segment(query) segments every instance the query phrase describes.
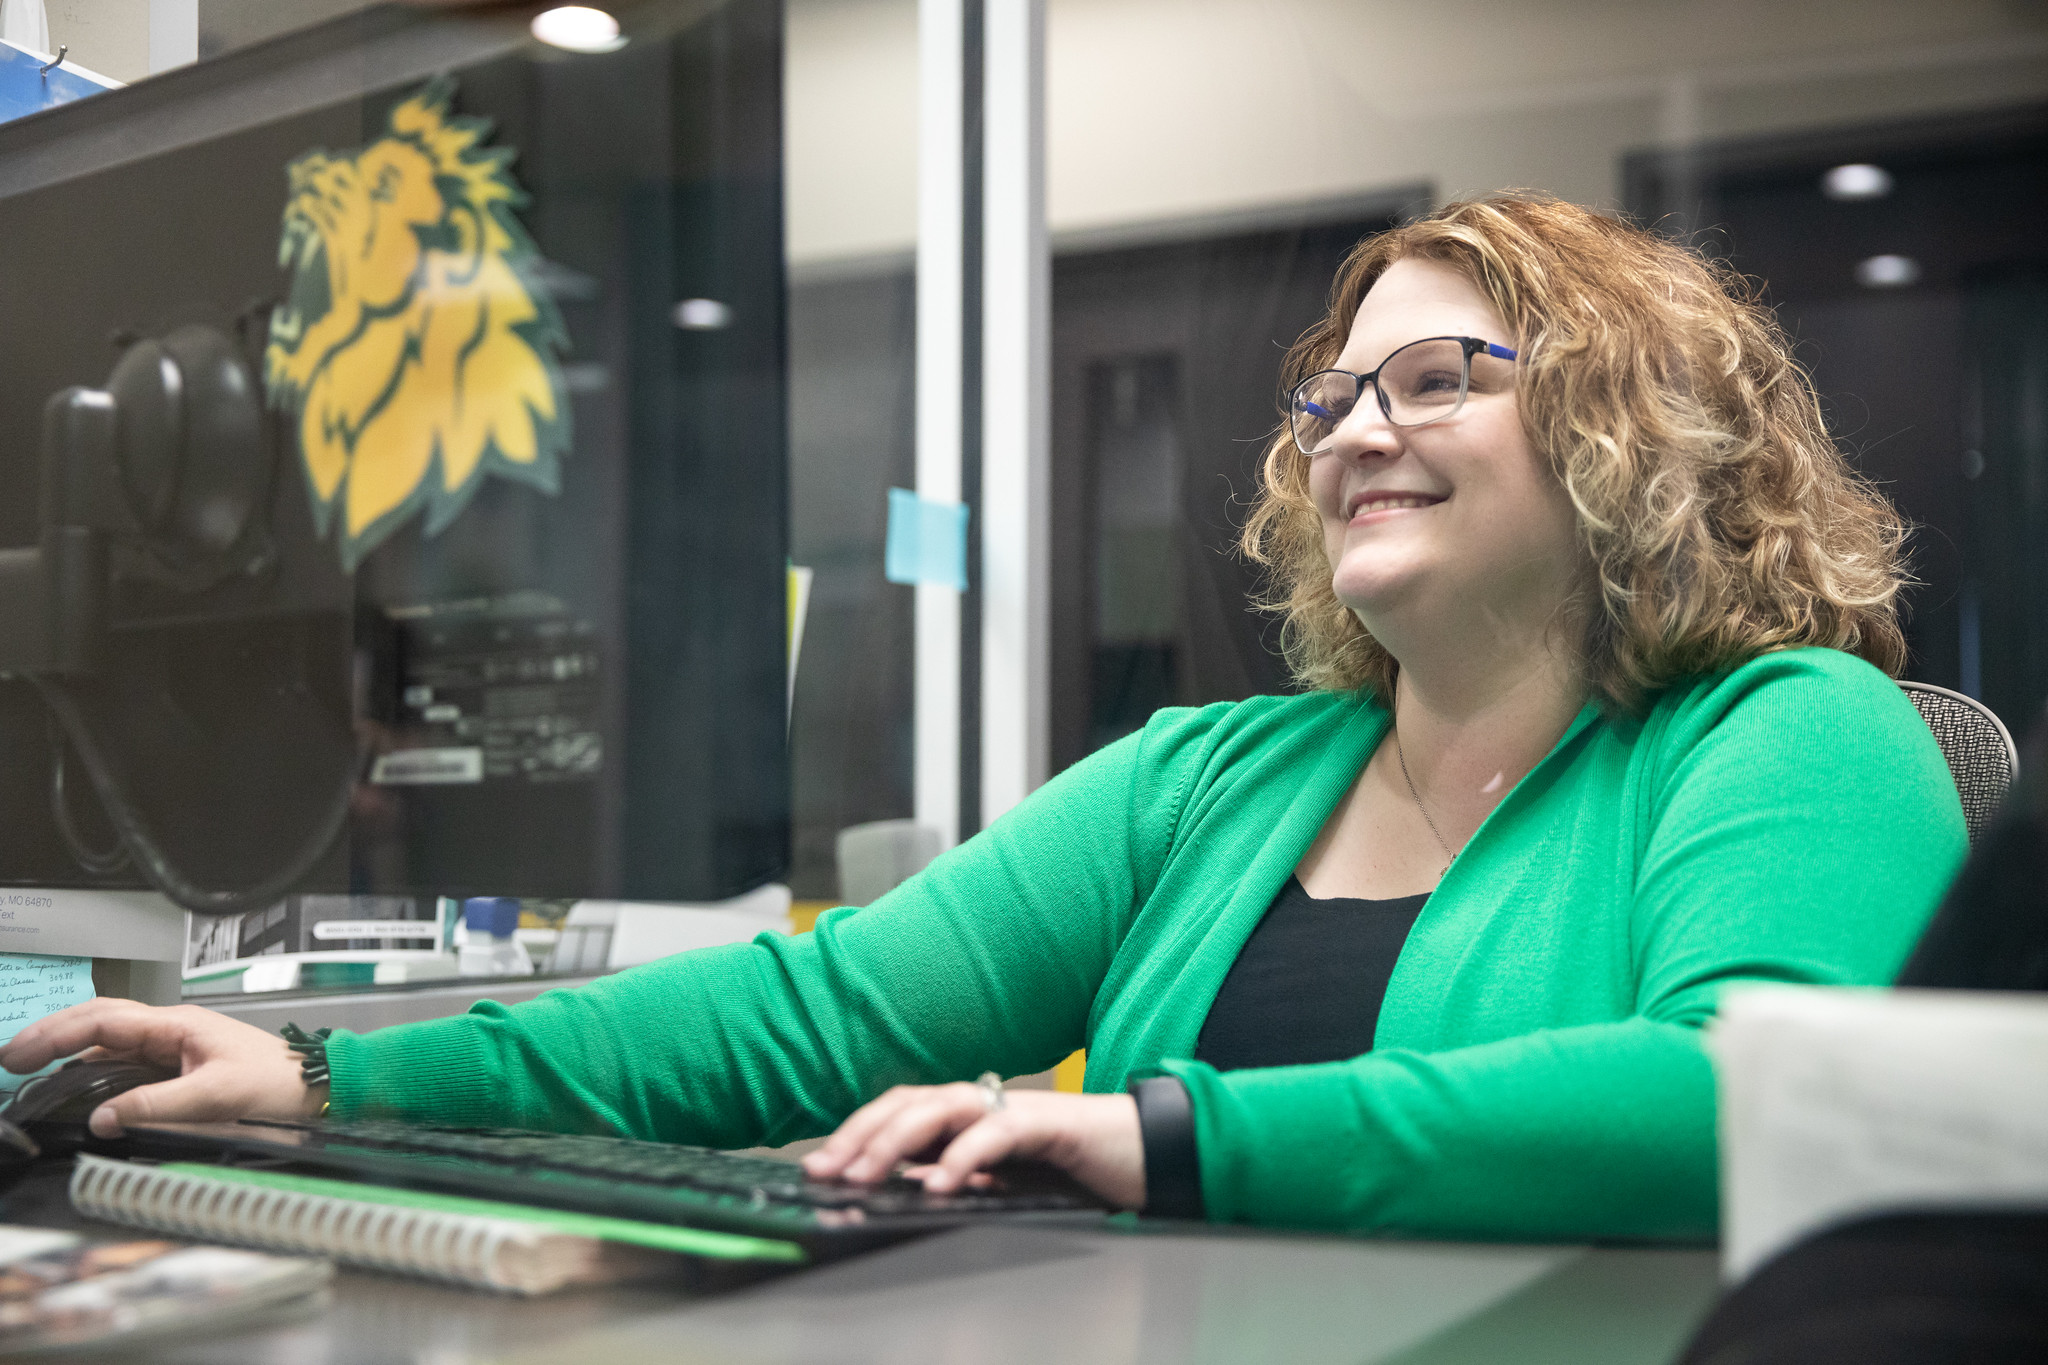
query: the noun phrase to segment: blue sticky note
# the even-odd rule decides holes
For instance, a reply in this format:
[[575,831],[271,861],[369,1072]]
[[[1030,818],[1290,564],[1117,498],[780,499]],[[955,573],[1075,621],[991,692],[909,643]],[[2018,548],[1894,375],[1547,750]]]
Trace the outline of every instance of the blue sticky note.
[[[0,954],[0,1045],[8,1041],[30,1023],[60,1009],[94,998],[95,992],[91,978],[91,959],[87,957]],[[9,1093],[30,1078],[0,1070],[0,1096]],[[53,1062],[46,1072],[60,1063]]]
[[884,574],[889,582],[904,584],[939,584],[962,592],[967,589],[967,552],[968,508],[963,504],[928,501],[906,489],[890,488]]

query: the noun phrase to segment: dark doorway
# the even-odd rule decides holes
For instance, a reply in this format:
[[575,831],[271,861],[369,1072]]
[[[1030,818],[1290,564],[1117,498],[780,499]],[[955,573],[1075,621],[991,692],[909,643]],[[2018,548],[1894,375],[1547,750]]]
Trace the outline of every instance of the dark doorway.
[[1914,526],[1911,547],[1918,586],[1909,593],[1910,677],[1977,695],[2018,730],[2030,724],[2048,691],[2048,382],[2048,172],[2048,107],[1985,114],[1629,157],[1624,167],[1631,211],[1727,257],[1736,268],[1760,280],[1814,378],[1832,431],[1860,469],[1880,485]]
[[1156,709],[1288,690],[1274,622],[1248,605],[1260,579],[1234,550],[1267,438],[1276,427],[1279,363],[1287,346],[1321,316],[1342,257],[1363,237],[1392,225],[1428,199],[1425,189],[1406,189],[1304,224],[1236,228],[1149,244],[1061,250],[1053,266],[1052,766],[1055,771],[1141,726]]
[[791,441],[791,557],[816,573],[795,682],[791,719],[793,892],[804,899],[837,898],[836,835],[848,825],[909,815],[913,807],[912,708],[913,609],[909,589],[884,581],[887,489],[914,483],[914,280],[908,259],[875,262],[865,271],[793,280],[788,296]]

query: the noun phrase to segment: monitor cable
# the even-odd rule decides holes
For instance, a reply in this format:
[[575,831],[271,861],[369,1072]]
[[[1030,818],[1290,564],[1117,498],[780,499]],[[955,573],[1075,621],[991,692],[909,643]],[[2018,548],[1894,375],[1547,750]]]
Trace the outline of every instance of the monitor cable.
[[275,872],[242,891],[222,891],[200,887],[183,875],[157,843],[95,739],[88,723],[64,683],[49,676],[26,675],[77,751],[108,818],[119,836],[121,850],[149,882],[180,907],[205,916],[228,916],[271,907],[298,886],[328,852],[348,821],[355,790],[364,766],[362,752],[311,836]]
[[103,851],[93,849],[79,828],[71,807],[67,785],[69,740],[52,713],[48,722],[52,759],[50,793],[50,807],[53,820],[62,839],[78,866],[90,875],[108,876],[119,872],[130,863],[129,853],[117,834],[111,848]]

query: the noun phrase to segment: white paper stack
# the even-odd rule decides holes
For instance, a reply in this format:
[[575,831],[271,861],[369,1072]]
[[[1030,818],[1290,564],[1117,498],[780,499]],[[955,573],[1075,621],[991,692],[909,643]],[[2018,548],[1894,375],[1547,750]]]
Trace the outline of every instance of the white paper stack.
[[1812,1232],[1867,1214],[1933,1208],[2048,1208],[2048,995],[1757,986],[1729,994],[1710,1036],[1719,1078],[1725,1276],[1733,1282]]
[[748,942],[765,930],[788,933],[791,894],[787,886],[771,883],[722,902],[695,904],[670,904],[582,901],[572,911],[564,928],[601,921],[608,915],[612,926],[606,965],[611,970],[637,965],[698,948]]

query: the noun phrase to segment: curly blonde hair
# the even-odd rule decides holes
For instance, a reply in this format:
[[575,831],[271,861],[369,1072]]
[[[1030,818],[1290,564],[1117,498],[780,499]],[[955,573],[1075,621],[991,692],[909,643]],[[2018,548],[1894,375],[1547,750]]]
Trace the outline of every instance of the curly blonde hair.
[[[1513,190],[1456,204],[1361,242],[1338,272],[1327,315],[1287,352],[1281,390],[1336,362],[1365,293],[1395,261],[1418,257],[1458,268],[1493,302],[1520,353],[1516,389],[1525,433],[1574,503],[1585,564],[1582,586],[1568,610],[1585,682],[1596,698],[1619,710],[1639,711],[1652,693],[1682,678],[1736,665],[1775,648],[1819,644],[1857,654],[1895,677],[1907,660],[1898,611],[1905,526],[1886,500],[1850,468],[1826,431],[1812,385],[1752,282],[1664,237],[1542,194]],[[1270,569],[1273,587],[1258,605],[1284,616],[1282,649],[1299,683],[1325,691],[1368,687],[1391,705],[1397,663],[1335,596],[1320,517],[1308,489],[1308,468],[1283,425],[1266,449],[1257,499],[1240,538],[1245,554]]]

